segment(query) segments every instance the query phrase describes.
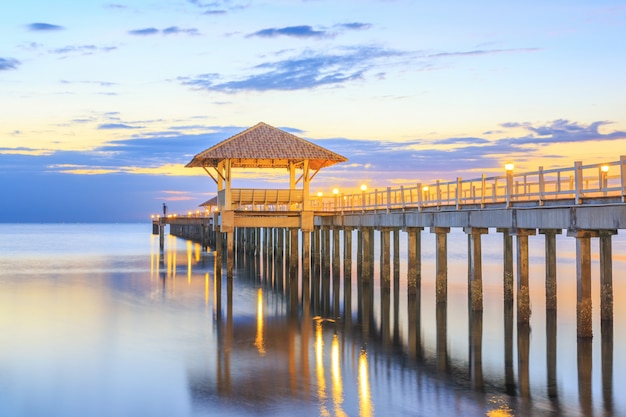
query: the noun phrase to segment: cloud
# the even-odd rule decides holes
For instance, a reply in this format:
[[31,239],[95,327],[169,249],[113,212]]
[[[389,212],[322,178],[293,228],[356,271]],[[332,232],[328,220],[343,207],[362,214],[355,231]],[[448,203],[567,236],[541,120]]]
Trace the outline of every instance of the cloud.
[[[327,38],[334,37],[337,33],[324,29],[315,29],[309,25],[297,25],[278,28],[268,28],[257,31],[246,36],[247,37],[258,37],[273,38],[281,36],[285,36],[299,38]],[[334,25],[333,28],[340,30],[363,30],[371,28],[371,24],[365,23],[353,22]]]
[[109,52],[117,49],[117,47],[99,47],[95,45],[72,45],[50,50],[50,53],[55,54],[63,55],[70,54],[74,54],[91,55],[97,52]]
[[4,58],[0,57],[0,71],[7,70],[17,69],[17,67],[21,64],[18,60],[11,58]]
[[65,28],[61,26],[47,23],[31,23],[27,25],[27,27],[30,31],[55,31],[64,30]]
[[105,130],[124,129],[139,129],[144,127],[142,126],[131,126],[126,124],[116,123],[110,123],[106,124],[102,124],[98,126],[98,130]]
[[203,10],[203,14],[210,15],[220,15],[228,13],[229,11],[240,10],[250,7],[251,0],[214,0],[210,1],[192,0],[186,0],[191,4]]
[[491,142],[488,140],[483,138],[467,137],[463,137],[461,138],[449,138],[435,141],[434,144],[441,145],[447,145],[468,144],[473,144],[477,145]]
[[314,30],[310,25],[301,25],[299,26],[291,26],[280,28],[271,28],[263,29],[246,36],[249,37],[254,37],[252,36],[271,38],[280,36],[284,36],[300,38],[325,38],[333,35],[325,31],[319,30]]
[[178,34],[199,35],[200,33],[197,28],[183,29],[179,28],[176,26],[172,26],[162,30],[163,35]]
[[429,58],[450,57],[459,56],[472,56],[489,55],[505,53],[535,52],[536,52],[542,49],[538,48],[513,48],[511,49],[503,49],[481,50],[464,51],[456,52],[444,52],[432,54],[428,55]]
[[368,23],[353,22],[351,23],[345,23],[336,25],[334,26],[341,29],[350,30],[365,30],[369,29],[373,26],[372,25]]
[[231,80],[224,80],[220,74],[212,73],[199,75],[192,77],[179,77],[178,80],[183,84],[198,89],[231,93],[243,91],[266,91],[279,90],[288,91],[314,88],[326,85],[336,85],[355,80],[362,79],[365,73],[376,66],[376,61],[386,58],[400,56],[404,53],[373,46],[364,46],[344,49],[336,53],[315,53],[306,51],[298,57],[272,62],[263,63],[251,68],[259,73],[239,79]]
[[195,36],[200,34],[199,30],[195,28],[190,28],[186,29],[180,28],[176,26],[172,26],[161,30],[153,27],[141,29],[131,30],[127,32],[131,35],[142,36],[150,36],[160,34],[166,35],[177,34],[185,34]]
[[142,29],[131,30],[127,32],[132,35],[145,36],[154,35],[160,33],[160,30],[155,28],[144,28]]

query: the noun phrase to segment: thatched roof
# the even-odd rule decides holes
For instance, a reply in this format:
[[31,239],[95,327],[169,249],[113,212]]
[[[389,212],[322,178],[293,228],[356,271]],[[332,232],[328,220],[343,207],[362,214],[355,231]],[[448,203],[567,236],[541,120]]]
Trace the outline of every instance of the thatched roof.
[[309,167],[315,170],[338,163],[347,161],[347,158],[326,149],[282,130],[261,122],[256,125],[209,148],[198,154],[188,163],[185,167],[217,167],[220,161],[230,159],[232,168],[288,168],[290,163],[299,165],[305,160],[309,160]]

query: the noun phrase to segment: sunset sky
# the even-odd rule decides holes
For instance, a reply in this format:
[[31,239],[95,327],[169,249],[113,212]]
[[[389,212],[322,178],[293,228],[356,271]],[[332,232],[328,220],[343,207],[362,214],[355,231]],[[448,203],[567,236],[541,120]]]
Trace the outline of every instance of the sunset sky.
[[[172,211],[188,211],[214,195],[216,186],[203,170],[183,168],[195,154],[261,121],[285,130],[346,156],[350,161],[322,171],[313,182],[312,191],[326,191],[337,185],[347,192],[365,182],[371,188],[500,173],[505,161],[515,161],[517,171],[572,165],[577,160],[589,163],[618,160],[626,151],[626,8],[623,1],[593,0],[466,1],[348,0],[146,0],[118,1],[32,0],[5,4],[0,15],[0,222],[30,222],[145,221],[166,202]],[[282,171],[254,181],[245,171],[233,185],[284,187],[289,177]]]

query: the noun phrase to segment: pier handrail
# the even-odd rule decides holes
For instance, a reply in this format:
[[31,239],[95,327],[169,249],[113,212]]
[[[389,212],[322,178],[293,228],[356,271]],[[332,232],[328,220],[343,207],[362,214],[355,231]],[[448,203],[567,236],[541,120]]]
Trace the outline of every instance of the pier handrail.
[[435,210],[448,209],[473,209],[491,206],[522,207],[565,204],[606,203],[626,203],[626,156],[621,156],[619,161],[584,165],[579,160],[571,167],[548,169],[541,167],[536,171],[517,173],[508,170],[504,175],[466,179],[458,178],[454,181],[442,182],[438,180],[433,183],[425,184],[418,183],[410,185],[349,194],[326,197],[311,196],[311,208],[316,211],[343,212],[387,211],[401,209]]

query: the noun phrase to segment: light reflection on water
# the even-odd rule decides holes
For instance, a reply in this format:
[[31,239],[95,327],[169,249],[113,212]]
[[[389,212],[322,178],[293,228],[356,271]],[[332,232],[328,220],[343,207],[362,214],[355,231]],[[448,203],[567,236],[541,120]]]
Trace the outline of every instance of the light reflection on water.
[[[334,286],[335,275],[322,271],[310,278],[314,288],[292,287],[286,263],[239,255],[234,282],[214,278],[220,270],[212,254],[202,253],[199,245],[168,236],[163,255],[146,225],[8,225],[0,233],[0,415],[67,416],[174,415],[178,416],[223,415],[466,415],[470,416],[581,415],[626,415],[626,400],[619,393],[625,385],[626,360],[616,353],[626,348],[624,326],[626,318],[624,281],[615,272],[615,321],[611,327],[594,318],[594,341],[577,342],[575,335],[575,284],[571,241],[559,237],[558,313],[546,313],[543,289],[543,241],[539,238],[531,242],[531,297],[533,309],[530,326],[516,326],[513,308],[503,304],[501,292],[501,241],[495,233],[483,237],[484,313],[467,314],[467,237],[461,233],[449,235],[449,303],[434,304],[434,243],[428,233],[422,233],[422,290],[419,300],[406,297],[404,271],[400,275],[400,289],[387,292],[379,288],[380,265],[374,264],[375,285],[366,289],[358,285],[356,265],[349,286]],[[614,272],[623,270],[624,241],[616,237]],[[406,271],[406,241],[400,245],[400,270]],[[598,277],[594,275],[594,315],[599,310]],[[34,236],[49,243],[32,242]]]

